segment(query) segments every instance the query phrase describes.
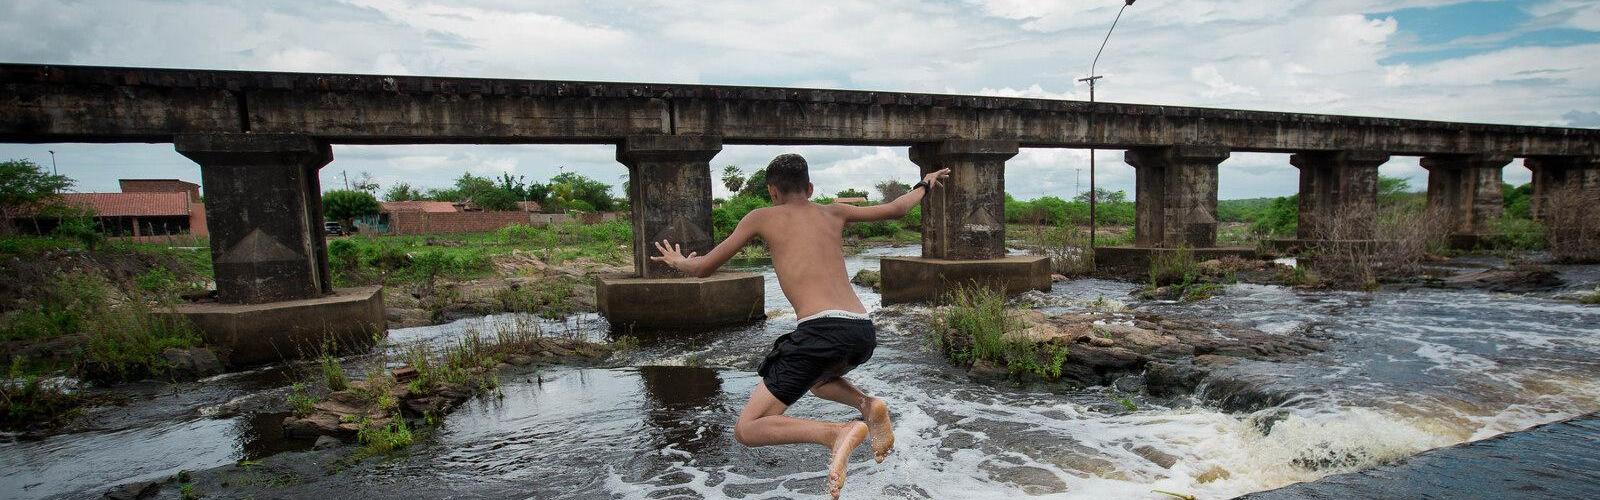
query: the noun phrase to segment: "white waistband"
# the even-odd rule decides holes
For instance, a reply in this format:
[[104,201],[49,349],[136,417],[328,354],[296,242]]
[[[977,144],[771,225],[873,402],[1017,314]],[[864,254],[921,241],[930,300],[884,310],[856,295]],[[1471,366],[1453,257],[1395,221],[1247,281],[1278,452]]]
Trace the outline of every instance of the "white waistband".
[[856,319],[857,320],[870,320],[870,316],[866,313],[860,313],[834,309],[821,311],[800,319],[798,322],[801,323],[815,319],[828,318]]

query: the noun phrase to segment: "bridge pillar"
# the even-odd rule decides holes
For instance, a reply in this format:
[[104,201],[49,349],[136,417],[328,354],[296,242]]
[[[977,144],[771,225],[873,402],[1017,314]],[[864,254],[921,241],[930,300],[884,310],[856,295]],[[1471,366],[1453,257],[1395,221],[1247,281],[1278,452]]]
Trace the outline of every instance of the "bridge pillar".
[[1385,152],[1365,151],[1323,151],[1292,154],[1289,162],[1300,170],[1297,238],[1271,241],[1280,249],[1291,251],[1326,245],[1358,245],[1364,248],[1374,248],[1376,233],[1378,167],[1391,157]]
[[1575,195],[1596,204],[1600,204],[1600,157],[1576,156],[1553,157],[1549,156],[1525,158],[1525,164],[1532,172],[1533,190],[1530,209],[1532,217],[1541,221],[1547,216],[1549,197],[1554,193],[1565,190],[1573,190]]
[[665,264],[648,259],[657,252],[651,243],[665,239],[680,246],[685,255],[693,251],[705,255],[714,247],[711,214],[712,175],[709,162],[721,150],[721,137],[658,135],[626,137],[618,146],[616,158],[630,169],[629,194],[632,208],[634,275],[601,277],[597,290],[597,305],[615,328],[691,328],[765,319],[764,279],[757,273],[720,272],[708,278],[687,278]]
[[883,303],[896,303],[937,300],[955,286],[974,282],[997,287],[1013,294],[1033,289],[1048,290],[1051,282],[1049,258],[1038,256],[1006,256],[1004,204],[1004,162],[1018,153],[1018,144],[1013,141],[964,140],[953,139],[935,143],[918,144],[910,149],[910,157],[924,175],[948,167],[951,175],[943,186],[926,194],[922,202],[922,256],[918,258],[893,257],[880,259]]
[[1096,268],[1121,272],[1141,272],[1156,254],[1174,252],[1181,247],[1189,249],[1196,260],[1207,260],[1228,255],[1254,255],[1253,249],[1237,248],[1216,248],[1218,169],[1220,163],[1230,157],[1229,148],[1217,146],[1177,145],[1173,146],[1131,148],[1125,154],[1125,161],[1136,169],[1135,238],[1133,247],[1106,246],[1095,248]]
[[330,277],[324,235],[318,170],[332,159],[330,146],[305,136],[258,134],[219,134],[176,137],[175,150],[199,164],[207,202],[206,216],[216,286],[216,302],[181,305],[178,312],[190,318],[213,346],[222,348],[230,365],[246,366],[319,353],[324,340],[332,338],[344,350],[369,347],[376,333],[385,330],[381,288],[334,289]]
[[1464,154],[1425,156],[1421,159],[1421,166],[1429,172],[1427,201],[1429,209],[1442,212],[1450,229],[1449,244],[1457,248],[1473,248],[1491,233],[1490,223],[1503,213],[1502,168],[1511,161],[1511,157],[1498,155]]

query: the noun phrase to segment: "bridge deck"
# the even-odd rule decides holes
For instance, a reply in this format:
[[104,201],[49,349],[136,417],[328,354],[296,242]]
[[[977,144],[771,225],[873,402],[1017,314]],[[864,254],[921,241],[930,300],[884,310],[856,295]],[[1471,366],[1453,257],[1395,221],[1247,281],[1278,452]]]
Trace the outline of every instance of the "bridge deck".
[[1256,500],[1383,498],[1493,498],[1497,499],[1532,498],[1600,498],[1600,412],[1473,442],[1423,453],[1398,464],[1325,478],[1241,497]]

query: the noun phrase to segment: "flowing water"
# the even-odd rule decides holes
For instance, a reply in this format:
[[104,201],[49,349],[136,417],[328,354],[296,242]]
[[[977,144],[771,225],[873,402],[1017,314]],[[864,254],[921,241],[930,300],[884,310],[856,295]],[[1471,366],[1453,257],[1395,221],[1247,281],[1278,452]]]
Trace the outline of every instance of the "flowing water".
[[[876,294],[857,288],[878,319],[880,345],[872,360],[849,377],[864,390],[889,401],[896,417],[896,454],[876,465],[865,447],[856,452],[845,494],[857,498],[1008,498],[1021,494],[1092,498],[1162,498],[1155,489],[1222,498],[1370,466],[1424,451],[1600,409],[1600,309],[1535,297],[1467,291],[1300,292],[1274,286],[1232,285],[1219,297],[1196,303],[1131,302],[1128,282],[1080,280],[1058,284],[1043,300],[1051,312],[1077,310],[1101,296],[1150,312],[1231,322],[1280,335],[1311,335],[1328,342],[1329,350],[1284,363],[1240,362],[1232,372],[1255,385],[1295,396],[1280,405],[1254,411],[1228,411],[1202,391],[1193,398],[1152,399],[1107,388],[1071,389],[1055,385],[976,382],[924,346],[921,308],[901,306],[880,308]],[[730,428],[757,378],[754,367],[773,339],[796,324],[768,266],[746,262],[745,268],[767,273],[769,321],[754,326],[641,338],[639,347],[615,356],[612,368],[553,367],[504,381],[501,397],[480,397],[460,409],[401,457],[345,472],[335,489],[344,497],[370,489],[489,498],[793,497],[821,493],[826,455],[820,446],[746,448],[733,441]],[[123,411],[152,413],[150,418],[127,417],[125,426],[0,445],[0,494],[26,498],[99,492],[104,485],[229,464],[297,447],[274,437],[275,416],[232,415],[228,409],[252,398],[282,398],[284,376],[266,370],[137,395]],[[451,341],[466,332],[526,318],[497,316],[391,332],[391,343]],[[831,420],[855,418],[853,409],[806,397],[789,414]],[[543,327],[599,339],[607,335],[604,321],[589,314]],[[915,248],[892,248],[849,258],[849,270],[876,269],[878,256],[915,254]]]

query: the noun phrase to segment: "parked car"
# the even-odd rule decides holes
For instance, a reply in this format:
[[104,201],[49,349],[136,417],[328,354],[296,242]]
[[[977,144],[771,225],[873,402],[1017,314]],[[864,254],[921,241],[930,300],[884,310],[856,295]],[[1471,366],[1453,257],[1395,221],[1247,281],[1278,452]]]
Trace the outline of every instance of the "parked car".
[[329,221],[324,223],[325,234],[329,235],[344,235],[347,233],[339,222]]

